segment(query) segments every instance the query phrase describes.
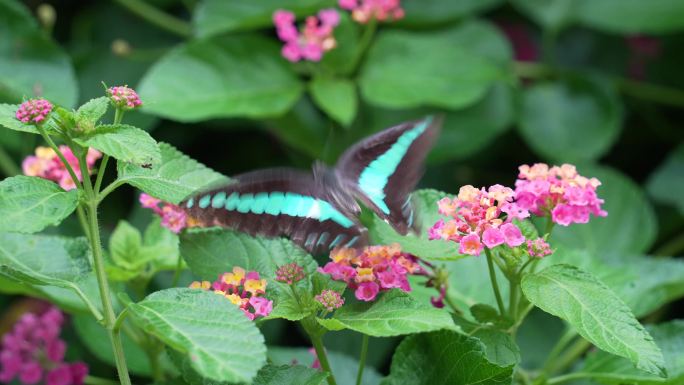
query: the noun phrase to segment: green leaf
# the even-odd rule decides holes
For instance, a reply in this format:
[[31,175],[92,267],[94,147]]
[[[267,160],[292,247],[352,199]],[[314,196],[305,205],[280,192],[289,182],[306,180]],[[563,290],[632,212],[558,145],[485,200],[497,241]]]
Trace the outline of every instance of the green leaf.
[[[15,115],[20,105],[0,103],[0,125],[12,130],[16,131],[32,133],[37,134],[39,133],[35,126],[31,124],[27,124],[22,122],[17,119]],[[4,132],[3,135],[7,135]]]
[[383,383],[387,385],[442,385],[511,384],[513,366],[502,367],[491,362],[486,358],[483,346],[477,339],[450,331],[441,331],[425,334],[412,335],[406,338],[398,347],[392,360],[390,374]]
[[194,192],[210,185],[229,182],[228,178],[210,169],[185,155],[167,143],[159,143],[161,154],[161,164],[147,168],[136,165],[119,163],[118,168],[119,181],[132,185],[155,197],[164,201],[176,204]]
[[327,74],[344,75],[349,78],[353,76],[356,70],[357,58],[359,54],[359,37],[362,26],[350,18],[351,14],[341,10],[339,24],[334,30],[334,36],[337,43],[336,47],[332,50],[326,52],[322,59],[317,65],[320,69],[319,73]]
[[609,32],[620,34],[659,34],[680,31],[684,26],[684,3],[677,0],[654,0],[646,2],[638,0],[581,0],[576,6],[576,16],[580,23],[587,26]]
[[514,219],[513,222],[521,231],[524,237],[529,240],[533,240],[539,237],[539,233],[537,229],[533,223],[528,219],[522,220]]
[[181,288],[175,288],[156,292],[148,296],[142,302],[130,304],[129,309],[134,320],[148,333],[153,335],[174,349],[189,356],[190,366],[204,377],[218,381],[249,382],[254,378],[259,368],[265,363],[266,353],[263,337],[254,324],[234,305],[226,298],[204,290]]
[[[332,371],[338,384],[340,385],[355,384],[358,362],[353,358],[344,354],[334,351],[327,350],[327,355],[329,359]],[[313,364],[314,356],[305,348],[290,348],[269,346],[267,354],[269,359],[273,364],[280,365],[290,365],[295,360],[301,365],[309,367]],[[375,368],[366,365],[362,382],[362,385],[378,385],[382,377]]]
[[148,226],[145,230],[143,238],[143,246],[142,251],[144,255],[152,254],[154,257],[150,258],[153,270],[155,271],[176,269],[178,263],[178,259],[180,255],[179,248],[179,236],[161,225],[161,218],[155,218]]
[[399,290],[392,290],[383,294],[376,301],[351,304],[336,310],[333,317],[324,319],[319,318],[318,322],[329,330],[336,330],[349,329],[375,337],[385,337],[447,329],[456,329],[449,313],[441,309],[434,308],[431,304],[418,302],[409,295]]
[[684,144],[681,144],[670,153],[667,158],[651,175],[647,184],[647,191],[657,201],[677,207],[680,213],[684,216],[684,199],[681,198],[684,196]]
[[159,148],[156,141],[145,131],[135,127],[123,124],[117,125],[105,125],[97,126],[93,131],[73,139],[80,145],[94,148],[122,162],[126,162],[146,166],[158,164],[161,160],[161,156]]
[[335,2],[331,0],[255,0],[247,2],[237,2],[218,0],[205,0],[199,3],[194,13],[193,22],[197,35],[201,37],[211,36],[226,32],[256,29],[273,26],[272,18],[275,10],[282,9],[294,12],[298,17],[308,16],[325,7],[335,6]]
[[373,221],[369,226],[369,234],[374,243],[381,244],[386,244],[399,243],[402,247],[402,251],[410,253],[429,261],[450,260],[454,260],[466,257],[458,252],[459,247],[457,243],[438,240],[429,240],[427,235],[430,228],[441,218],[437,212],[437,202],[448,194],[433,190],[425,189],[415,191],[413,195],[414,209],[418,218],[421,222],[421,234],[418,235],[410,234],[403,236],[399,234],[388,224],[376,216],[373,217]]
[[596,159],[607,152],[619,136],[622,123],[622,108],[616,92],[612,86],[585,79],[576,79],[570,81],[538,83],[525,89],[523,93],[519,129],[527,144],[538,154],[548,159],[563,162],[578,162]]
[[[74,330],[89,352],[102,361],[112,366],[115,366],[115,362],[107,331],[89,315],[77,315],[72,318]],[[133,342],[127,334],[122,333],[121,337],[129,371],[133,374],[151,377],[152,373],[150,366],[148,357],[144,350]]]
[[575,15],[577,0],[512,0],[513,5],[540,25],[550,30],[558,30],[573,21]]
[[393,108],[409,108],[427,105],[431,106],[456,109],[472,104],[483,97],[494,81],[502,79],[504,74],[501,62],[492,57],[492,46],[505,47],[504,56],[511,51],[497,30],[490,25],[477,22],[471,22],[452,29],[430,33],[420,33],[394,30],[384,31],[379,35],[369,51],[367,58],[361,72],[360,84],[362,96],[369,102],[380,107]]
[[[520,363],[521,359],[520,350],[512,336],[503,330],[508,328],[510,324],[499,329],[492,328],[491,326],[480,323],[471,322],[458,316],[454,316],[455,323],[462,328],[464,333],[471,337],[474,337],[481,341],[484,347],[487,360],[502,367],[512,366]],[[477,317],[478,310],[473,311],[473,309],[481,309],[488,308],[486,316],[488,322],[493,321],[500,323],[501,316],[498,314],[494,314],[495,309],[487,305],[479,304],[471,307],[471,312]]]
[[260,36],[241,36],[192,41],[180,46],[166,54],[150,69],[139,85],[140,96],[145,102],[143,110],[164,117],[185,122],[189,122],[222,117],[237,117],[262,118],[278,116],[288,111],[302,95],[303,86],[280,55],[280,49],[275,42]]
[[318,385],[324,383],[327,377],[327,373],[314,369],[298,365],[291,366],[287,365],[278,366],[274,365],[267,365],[260,370],[253,382],[254,385]]
[[[310,299],[311,285],[309,281],[314,274],[318,266],[311,256],[302,249],[296,246],[289,241],[281,238],[272,239],[252,236],[244,233],[226,229],[212,228],[214,229],[191,229],[181,234],[180,242],[180,251],[192,272],[201,279],[213,281],[221,274],[231,270],[235,265],[250,271],[258,271],[262,277],[269,279],[266,296],[274,300],[274,309],[268,318],[283,318],[291,320],[299,320],[309,314],[311,310],[309,305]],[[297,285],[301,304],[294,298],[288,285],[282,284],[274,280],[276,267],[295,262],[307,273],[308,278]]]
[[109,105],[109,99],[106,97],[98,97],[90,100],[78,108],[76,112],[76,117],[79,127],[86,130],[94,128],[100,120],[106,113]]
[[608,212],[608,216],[604,218],[592,217],[588,224],[575,224],[567,227],[555,226],[553,233],[553,242],[559,242],[572,248],[585,248],[596,255],[619,254],[642,254],[649,250],[655,238],[657,231],[657,223],[653,209],[638,186],[631,180],[620,172],[610,168],[594,166],[584,166],[577,168],[581,175],[598,178],[603,184],[596,190],[599,198],[604,199],[605,203],[602,207]]
[[0,182],[0,231],[9,231],[27,233],[38,232],[51,225],[57,225],[75,210],[79,200],[78,190],[63,191],[55,182],[37,177],[17,176],[8,178]]
[[604,383],[612,384],[633,383],[641,385],[652,384],[679,385],[684,381],[684,320],[675,320],[667,323],[647,327],[647,329],[663,352],[668,378],[664,380],[661,378],[636,369],[630,361],[623,358],[600,351],[590,353],[584,362],[581,372],[590,373],[594,378],[599,379]]
[[639,368],[657,375],[665,376],[662,354],[652,338],[636,319],[625,303],[612,291],[592,275],[570,265],[554,265],[539,272],[525,275],[522,280],[521,286],[525,295],[530,302],[545,311],[565,320],[576,329],[578,333],[602,350],[630,359]]
[[309,86],[313,99],[320,108],[333,119],[345,126],[349,126],[357,114],[357,96],[355,86],[352,81],[345,79],[337,79],[321,77],[315,77],[311,82]]
[[502,3],[504,0],[465,0],[444,2],[439,0],[403,0],[401,5],[405,12],[405,17],[397,22],[398,25],[422,26],[442,24],[491,9]]
[[0,92],[10,98],[18,102],[25,97],[43,97],[55,103],[68,107],[74,106],[77,99],[77,85],[72,65],[67,54],[41,29],[29,10],[20,2],[12,0],[0,0],[0,36],[3,36],[3,42],[0,46]]

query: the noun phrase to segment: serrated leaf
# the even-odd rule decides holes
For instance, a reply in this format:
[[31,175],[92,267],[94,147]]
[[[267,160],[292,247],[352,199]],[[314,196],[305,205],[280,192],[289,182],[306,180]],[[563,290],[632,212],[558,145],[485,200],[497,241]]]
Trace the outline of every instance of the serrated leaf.
[[92,99],[80,106],[76,112],[76,120],[82,128],[84,124],[91,128],[94,128],[107,111],[109,100],[106,96]]
[[277,366],[273,365],[267,365],[259,371],[253,383],[255,385],[319,385],[325,382],[328,374],[319,370],[297,365],[290,366],[288,365]]
[[218,381],[249,382],[255,377],[259,368],[266,362],[266,350],[263,337],[252,321],[248,319],[240,309],[224,297],[207,291],[197,289],[175,288],[156,292],[146,297],[142,302],[129,304],[129,309],[134,320],[147,332],[153,335],[174,349],[187,355],[191,367],[204,377]]
[[302,298],[304,309],[293,297],[289,286],[275,281],[275,272],[278,266],[294,262],[301,266],[307,274],[307,279],[298,283],[296,287],[300,296],[310,295],[311,287],[310,279],[318,266],[311,256],[302,249],[296,246],[289,241],[281,238],[272,239],[252,236],[244,233],[227,229],[212,228],[214,229],[191,229],[183,233],[180,238],[180,251],[192,272],[201,279],[213,281],[224,272],[231,271],[234,266],[238,266],[250,271],[258,271],[262,277],[269,279],[266,296],[274,300],[274,309],[268,318],[285,318],[291,320],[298,320],[308,315],[307,298]]
[[588,355],[580,371],[588,373],[594,378],[606,384],[618,384],[633,383],[641,385],[652,385],[656,384],[673,385],[678,385],[684,382],[684,320],[675,320],[663,324],[647,326],[647,329],[663,352],[668,378],[664,379],[637,369],[630,361],[620,357],[600,351],[593,352]]
[[486,356],[488,361],[503,367],[519,364],[521,360],[520,349],[514,340],[512,336],[505,331],[510,325],[497,328],[469,321],[461,316],[454,315],[454,322],[460,327],[467,336],[478,338],[484,347]]
[[[289,110],[299,99],[304,89],[303,84],[290,69],[285,59],[280,56],[280,46],[274,41],[258,35],[243,35],[190,41],[170,51],[153,65],[138,86],[141,99],[145,101],[143,110],[161,116],[180,121],[189,122],[221,117],[238,117],[261,118],[278,116]],[[191,72],[195,76],[186,76]]]
[[386,244],[399,243],[402,247],[402,251],[410,253],[428,261],[455,260],[468,257],[458,252],[459,247],[457,243],[440,240],[428,240],[428,230],[441,218],[437,211],[437,202],[448,194],[435,190],[425,189],[415,191],[412,195],[412,200],[414,205],[415,215],[420,224],[419,226],[421,230],[419,235],[409,234],[403,236],[399,234],[387,223],[374,215],[373,221],[369,226],[369,234],[373,242],[379,244]]
[[318,322],[329,330],[336,330],[349,329],[375,337],[385,337],[432,331],[444,329],[457,329],[449,313],[441,309],[434,308],[431,304],[418,302],[409,295],[399,290],[395,289],[381,295],[375,301],[346,305],[335,311],[334,317],[325,319],[319,318]]
[[681,215],[684,215],[684,199],[681,198],[684,196],[684,144],[681,144],[670,153],[667,158],[651,175],[647,184],[647,191],[657,201],[677,207]]
[[573,266],[560,264],[549,267],[537,273],[531,273],[524,276],[521,283],[524,294],[531,303],[545,311],[563,319],[575,328],[579,334],[603,350],[629,359],[641,369],[657,375],[665,376],[662,353],[651,337],[636,319],[626,304],[612,291],[592,275]]
[[123,124],[117,125],[102,125],[98,126],[92,131],[80,137],[74,138],[77,143],[85,147],[92,147],[122,162],[126,162],[135,164],[148,166],[158,164],[161,160],[161,156],[159,148],[156,141],[145,131],[135,127]]
[[308,86],[314,101],[325,113],[338,122],[345,126],[349,126],[356,116],[358,103],[355,85],[352,81],[345,79],[337,79],[322,77],[315,77]]
[[387,385],[462,385],[489,384],[511,384],[513,366],[502,367],[487,360],[483,346],[477,339],[451,331],[441,331],[431,333],[408,336],[398,347],[392,360],[390,374],[383,383]]
[[136,187],[152,196],[167,202],[177,204],[192,193],[207,186],[219,183],[228,183],[229,179],[183,154],[172,146],[165,143],[160,143],[161,159],[160,164],[147,168],[132,164],[118,164],[118,172],[120,181],[130,184]]
[[27,233],[35,233],[51,225],[57,225],[75,210],[79,201],[79,192],[75,189],[68,191],[63,190],[54,182],[37,177],[21,176],[7,178],[0,182],[0,231],[7,231]]

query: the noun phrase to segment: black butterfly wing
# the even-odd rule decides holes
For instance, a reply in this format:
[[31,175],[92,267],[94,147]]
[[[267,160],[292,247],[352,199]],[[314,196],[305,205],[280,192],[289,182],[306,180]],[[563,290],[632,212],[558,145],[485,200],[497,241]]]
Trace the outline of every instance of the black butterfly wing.
[[363,246],[367,244],[367,230],[357,222],[357,214],[343,207],[350,207],[336,203],[343,199],[354,201],[352,196],[340,196],[340,191],[335,191],[322,180],[317,180],[310,174],[290,169],[274,169],[260,170],[236,176],[232,183],[196,194],[182,202],[181,206],[192,220],[203,226],[219,226],[232,228],[253,235],[260,235],[269,237],[286,236],[299,245],[313,253],[326,253],[335,246]]
[[425,159],[439,131],[442,121],[441,117],[430,116],[423,119],[403,123],[380,132],[361,141],[346,151],[337,163],[336,172],[339,178],[352,189],[361,200],[378,215],[392,225],[399,234],[406,234],[415,223],[414,212],[410,199],[410,195],[423,174]]

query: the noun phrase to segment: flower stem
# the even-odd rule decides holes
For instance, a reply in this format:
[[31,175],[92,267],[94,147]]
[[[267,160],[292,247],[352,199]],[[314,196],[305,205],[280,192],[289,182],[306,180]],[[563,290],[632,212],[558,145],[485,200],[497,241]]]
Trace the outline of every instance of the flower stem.
[[557,360],[557,358],[562,352],[569,343],[576,337],[577,333],[571,328],[567,328],[565,332],[556,343],[553,347],[548,355],[546,360],[541,369],[542,373],[550,373]]
[[189,23],[166,13],[140,0],[115,0],[120,4],[131,12],[154,25],[182,37],[190,37],[192,34],[192,29]]
[[447,291],[446,295],[445,295],[444,299],[448,306],[452,309],[454,313],[458,315],[462,315],[464,313],[458,307]]
[[0,146],[0,170],[8,177],[18,175],[22,173],[20,168],[16,164],[6,151]]
[[489,249],[485,248],[485,253],[486,255],[490,279],[496,299],[499,310],[501,315],[505,315],[505,309],[504,305],[497,281],[496,272],[494,268],[493,261],[491,253]]
[[109,160],[109,156],[106,154],[104,154],[99,168],[94,188],[94,191],[99,193],[100,191],[101,186],[104,174]]
[[311,341],[320,363],[323,370],[329,373],[329,375],[327,378],[328,385],[336,385],[336,382],[330,366],[324,346],[322,340],[322,336],[318,334],[314,333],[310,333]]
[[45,131],[41,126],[37,126],[38,131],[51,148],[55,151],[69,173],[75,185],[80,189],[83,187],[80,181],[77,177],[73,169],[57,146],[49,135]]
[[87,218],[83,209],[82,205],[78,205],[76,209],[78,219],[84,233],[87,238],[89,238],[89,231]]
[[369,336],[366,334],[362,334],[362,343],[360,355],[359,360],[359,365],[357,373],[356,381],[356,385],[361,385],[363,377],[363,374],[365,366],[368,348]]
[[518,300],[519,290],[518,277],[512,277],[509,281],[509,314],[511,319],[515,322],[517,319],[517,314]]
[[352,73],[356,73],[368,49],[377,29],[377,21],[375,18],[371,18],[365,28],[362,36],[359,41],[358,48],[352,62]]
[[119,385],[119,382],[108,379],[91,376],[90,375],[85,378],[83,383],[86,385]]

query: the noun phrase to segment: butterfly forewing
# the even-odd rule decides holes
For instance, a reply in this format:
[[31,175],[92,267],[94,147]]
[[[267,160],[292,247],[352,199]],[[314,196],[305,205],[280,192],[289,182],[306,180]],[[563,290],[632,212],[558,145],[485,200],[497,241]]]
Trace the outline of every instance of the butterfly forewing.
[[[270,169],[251,172],[235,177],[233,183],[206,191],[195,195],[181,203],[181,207],[187,212],[191,220],[202,226],[219,226],[228,227],[254,235],[260,235],[269,237],[286,236],[312,253],[325,253],[335,246],[362,246],[367,244],[366,229],[359,224],[355,214],[346,210],[339,204],[340,192],[331,191],[330,187],[306,173],[290,169]],[[347,199],[353,200],[351,194]]]
[[406,234],[415,222],[413,206],[410,201],[410,195],[424,172],[424,161],[441,126],[442,118],[431,116],[424,119],[404,123],[387,129],[363,140],[346,151],[337,163],[336,172],[339,178],[352,189],[361,200],[379,216],[390,223],[398,233]]

